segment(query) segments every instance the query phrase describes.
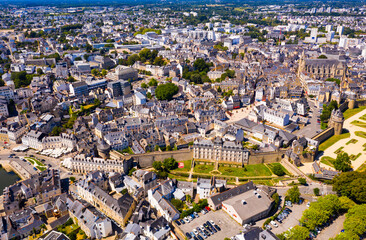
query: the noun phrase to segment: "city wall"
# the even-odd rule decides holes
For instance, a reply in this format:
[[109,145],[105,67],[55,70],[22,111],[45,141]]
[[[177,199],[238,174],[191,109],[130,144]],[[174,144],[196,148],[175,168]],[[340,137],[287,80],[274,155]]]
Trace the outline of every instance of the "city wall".
[[182,150],[177,151],[161,152],[156,152],[140,154],[133,155],[133,157],[134,161],[138,163],[138,165],[142,168],[147,168],[152,167],[153,162],[156,161],[162,161],[167,158],[173,158],[177,161],[191,160],[193,157],[193,152],[189,149],[184,149]]
[[327,128],[327,129],[323,131],[317,135],[312,138],[314,140],[318,141],[319,143],[319,144],[323,142],[329,138],[334,135],[334,128]]

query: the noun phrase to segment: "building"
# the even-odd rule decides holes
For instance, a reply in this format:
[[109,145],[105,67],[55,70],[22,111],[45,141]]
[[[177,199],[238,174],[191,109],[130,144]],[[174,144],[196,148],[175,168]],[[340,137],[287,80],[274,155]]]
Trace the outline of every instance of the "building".
[[83,204],[77,200],[73,201],[70,199],[68,199],[69,212],[70,216],[73,220],[85,233],[89,238],[94,239],[101,239],[107,237],[113,233],[112,226],[110,219],[104,216],[93,207],[87,206]]
[[74,150],[76,146],[76,139],[74,135],[72,134],[61,133],[60,136],[47,136],[43,133],[39,131],[32,130],[22,137],[22,144],[31,148],[41,151],[47,149],[67,148],[70,151]]
[[210,140],[195,140],[193,147],[193,159],[203,159],[218,162],[224,161],[225,162],[233,162],[243,164],[248,162],[249,156],[249,151],[243,148],[241,143],[232,142],[228,141],[224,141],[220,138],[216,138],[213,142]]
[[129,67],[127,67],[120,65],[118,66],[117,66],[115,71],[116,76],[116,80],[128,80],[133,81],[138,79],[138,72],[136,69]]
[[[86,178],[81,180],[76,183],[77,190],[77,194],[83,199],[91,204],[110,218],[115,220],[119,225],[125,226],[125,225],[132,214],[136,206],[135,200],[127,193],[121,196],[122,197],[115,198],[105,191],[108,189],[103,189],[99,186],[106,186],[107,181],[103,176],[96,179],[93,173],[90,173]],[[97,171],[96,174],[100,174]]]
[[75,96],[76,97],[87,96],[89,92],[88,91],[88,86],[85,81],[78,81],[80,82],[75,82],[69,85],[69,87],[71,95]]
[[115,81],[110,82],[107,84],[107,88],[111,91],[113,97],[117,97],[130,94],[131,92],[131,86],[129,82],[127,81],[121,80],[117,80]]
[[200,199],[205,199],[212,195],[213,194],[224,191],[226,188],[226,180],[221,180],[217,179],[214,177],[210,178],[212,179],[208,179],[198,178],[197,181],[197,194],[199,195]]
[[7,86],[3,86],[1,87],[0,88],[0,96],[4,96],[7,101],[11,100],[9,99],[14,99],[14,93],[13,89]]
[[76,173],[87,173],[98,170],[99,171],[111,172],[115,172],[127,174],[132,164],[132,159],[118,160],[120,159],[106,159],[94,157],[87,157],[83,154],[79,154],[71,158],[65,158],[63,162],[63,166]]
[[290,122],[290,118],[289,114],[284,112],[273,110],[274,109],[265,108],[263,111],[263,120],[267,121],[276,125],[283,127],[289,124]]

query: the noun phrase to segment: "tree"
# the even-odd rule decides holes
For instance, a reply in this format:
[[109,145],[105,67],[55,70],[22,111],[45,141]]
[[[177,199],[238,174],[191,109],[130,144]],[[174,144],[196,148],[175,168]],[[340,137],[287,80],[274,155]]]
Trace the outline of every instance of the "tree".
[[336,236],[333,240],[358,240],[361,238],[356,234],[352,232],[346,231],[344,232],[342,232]]
[[186,201],[190,203],[192,202],[192,198],[188,193],[186,196]]
[[356,203],[347,197],[345,196],[341,196],[340,198],[339,196],[340,206],[340,210],[343,211],[348,211],[348,210],[356,205]]
[[177,168],[178,166],[178,164],[174,158],[166,158],[165,160],[164,158],[163,164],[164,168],[168,170],[172,170]]
[[296,226],[289,230],[288,229],[287,237],[288,235],[287,239],[292,240],[304,240],[308,238],[310,234],[310,230],[305,227],[301,226]]
[[157,86],[158,85],[158,81],[154,78],[153,78],[149,81],[148,85],[151,86]]
[[37,68],[37,74],[40,75],[44,74],[43,70],[41,68]]
[[319,56],[318,59],[327,59],[327,56],[326,56],[322,54],[322,55]]
[[5,84],[5,83],[1,78],[0,80],[0,87],[4,86]]
[[285,175],[285,171],[283,169],[281,165],[275,165],[273,168],[273,173],[277,175],[277,176],[281,176]]
[[337,157],[333,163],[334,166],[336,170],[344,172],[350,171],[352,169],[350,157],[349,157],[348,153],[344,152],[337,154]]
[[153,168],[158,171],[160,171],[164,168],[162,168],[163,166],[162,162],[158,161],[154,161],[153,164]]
[[340,196],[346,196],[357,203],[366,203],[366,172],[344,172],[334,177],[333,182],[333,191],[338,192],[336,193]]
[[178,93],[179,89],[175,84],[171,83],[167,83],[165,84],[161,84],[158,86],[157,87],[155,91],[156,98],[160,100],[171,100],[174,95]]
[[306,179],[304,178],[298,178],[298,182],[303,185],[306,185],[307,183]]
[[103,77],[107,75],[108,72],[106,71],[108,70],[102,69],[101,74]]
[[313,191],[315,196],[319,196],[320,195],[320,191],[319,188],[314,188]]
[[366,204],[361,204],[363,205],[356,205],[349,209],[348,213],[346,214],[346,218],[344,222],[344,228],[346,232],[351,232],[358,235],[359,236],[363,235],[366,231]]
[[125,189],[122,189],[121,194],[124,195],[127,193],[128,193],[128,192],[127,188],[123,188]]
[[172,151],[172,148],[169,144],[166,148],[166,151]]
[[31,75],[27,75],[26,71],[22,71],[20,72],[12,72],[11,75],[11,80],[13,80],[15,87],[15,88],[26,87],[31,83],[32,77]]
[[174,199],[174,197],[171,201],[171,202],[178,211],[182,211],[183,207],[184,207],[184,203],[180,200],[178,199]]
[[53,136],[59,136],[62,131],[62,128],[60,126],[56,126],[52,129],[51,134]]
[[148,85],[147,84],[143,82],[142,84],[141,82],[141,87],[146,89],[147,87],[148,89]]
[[301,196],[298,186],[294,186],[288,190],[286,194],[286,198],[287,196],[289,200],[294,203],[298,203],[300,199],[300,194]]
[[147,92],[146,95],[147,98],[150,99],[152,98],[152,96],[151,92]]
[[75,182],[76,178],[75,180],[75,177],[71,177],[68,179],[72,182]]
[[99,76],[100,74],[100,72],[96,69],[92,69],[91,72],[91,74],[95,76]]

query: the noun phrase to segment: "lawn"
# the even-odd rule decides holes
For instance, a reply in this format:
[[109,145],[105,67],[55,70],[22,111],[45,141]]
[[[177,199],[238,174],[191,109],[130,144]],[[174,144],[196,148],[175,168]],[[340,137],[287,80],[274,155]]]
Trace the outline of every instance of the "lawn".
[[254,164],[252,165],[246,165],[245,168],[240,168],[242,167],[237,168],[233,167],[219,166],[219,170],[222,174],[223,175],[241,177],[246,177],[265,176],[271,176],[272,174],[270,170],[266,165],[262,164]]
[[174,171],[178,171],[189,172],[191,168],[191,164],[192,162],[191,160],[187,160],[185,161],[180,161],[177,163],[182,163],[184,164],[184,168],[178,168],[174,169]]
[[360,106],[360,107],[352,109],[347,109],[343,114],[344,118],[347,119],[360,112],[365,109],[366,109],[366,106]]
[[321,158],[320,162],[329,166],[334,167],[333,164],[333,163],[335,160],[334,158],[327,156],[325,156]]
[[350,133],[348,131],[347,133],[343,133],[340,135],[334,135],[319,145],[319,151],[323,151],[325,150],[337,142],[342,139],[348,138],[350,137]]
[[346,143],[346,145],[353,144],[357,143],[359,141],[356,139],[352,139]]
[[281,166],[281,167],[285,173],[285,174],[289,176],[291,175],[287,170],[281,163],[269,163],[271,164],[267,164],[267,165],[271,170],[273,173],[273,168],[277,165]]
[[356,126],[366,128],[366,122],[355,120],[350,123]]
[[352,154],[349,156],[351,161],[355,161],[356,159],[362,155],[362,153],[358,153],[357,155]]
[[344,151],[343,150],[344,147],[343,146],[339,148],[333,153],[338,154],[340,153]]
[[194,166],[194,172],[197,173],[210,173],[213,169],[214,171],[214,166],[212,165],[204,165],[198,164]]
[[26,159],[28,161],[35,167],[39,170],[42,171],[46,170],[47,168],[43,163],[35,158],[29,157],[24,157],[24,159]]
[[363,163],[357,170],[358,172],[362,172],[366,171],[366,163]]
[[366,138],[366,132],[360,131],[355,131],[355,135],[363,138]]
[[362,116],[358,119],[365,120],[366,122],[366,114]]

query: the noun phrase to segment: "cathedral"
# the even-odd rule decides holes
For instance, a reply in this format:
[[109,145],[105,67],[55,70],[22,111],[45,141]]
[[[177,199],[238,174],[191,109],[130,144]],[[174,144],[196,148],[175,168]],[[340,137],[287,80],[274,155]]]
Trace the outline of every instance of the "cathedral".
[[306,73],[310,76],[315,79],[322,79],[324,80],[328,78],[334,78],[339,79],[344,82],[348,74],[348,70],[346,62],[341,60],[333,59],[305,59],[305,55],[303,54],[300,59],[299,63],[298,76],[301,73]]

